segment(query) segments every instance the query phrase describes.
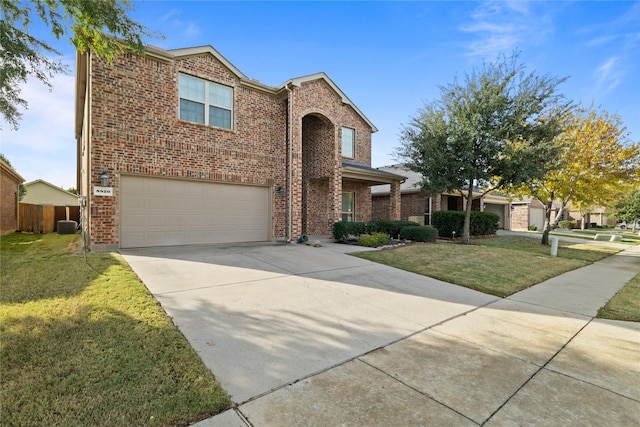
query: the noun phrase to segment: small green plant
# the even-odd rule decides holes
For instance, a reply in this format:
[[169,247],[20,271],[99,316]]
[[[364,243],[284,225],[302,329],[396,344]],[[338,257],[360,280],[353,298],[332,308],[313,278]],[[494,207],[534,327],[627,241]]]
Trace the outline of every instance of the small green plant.
[[358,238],[358,245],[371,247],[388,243],[389,237],[384,233],[373,233],[371,234],[361,234]]
[[533,224],[534,225],[530,225],[528,229],[531,231],[537,231],[537,225]]
[[438,230],[431,226],[408,226],[401,229],[400,235],[401,239],[414,241],[419,242],[435,242],[438,236]]

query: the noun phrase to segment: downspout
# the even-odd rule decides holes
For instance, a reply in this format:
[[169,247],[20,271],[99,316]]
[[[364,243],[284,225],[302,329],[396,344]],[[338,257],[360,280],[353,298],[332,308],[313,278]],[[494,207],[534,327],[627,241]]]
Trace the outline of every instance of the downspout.
[[293,163],[292,165],[293,156],[293,91],[290,87],[291,83],[288,83],[285,87],[289,95],[288,110],[288,136],[287,134],[288,144],[288,208],[287,241],[289,244],[292,240],[292,211],[293,189]]

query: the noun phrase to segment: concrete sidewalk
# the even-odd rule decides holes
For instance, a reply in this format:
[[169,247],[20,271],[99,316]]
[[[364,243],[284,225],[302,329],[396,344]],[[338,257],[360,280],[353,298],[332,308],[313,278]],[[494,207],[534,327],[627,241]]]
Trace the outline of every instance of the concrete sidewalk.
[[344,255],[348,247],[324,242],[322,249],[293,246],[233,250],[192,248],[125,251],[127,259],[236,402],[236,408],[196,424],[200,427],[221,426],[365,425],[369,426],[440,425],[640,425],[640,324],[592,319],[598,309],[640,270],[640,247],[634,246],[617,255],[560,276],[501,300],[491,296]]

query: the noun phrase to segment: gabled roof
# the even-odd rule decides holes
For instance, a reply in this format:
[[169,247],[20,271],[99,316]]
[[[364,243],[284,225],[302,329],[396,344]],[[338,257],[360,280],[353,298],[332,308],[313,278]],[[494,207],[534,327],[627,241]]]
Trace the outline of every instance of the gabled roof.
[[0,159],[0,169],[13,178],[20,184],[20,183],[24,182],[24,178],[20,175],[7,163],[4,160]]
[[[378,170],[393,173],[399,173],[404,175],[408,178],[401,185],[401,193],[416,193],[421,191],[420,187],[420,183],[422,180],[422,175],[409,169],[403,164],[396,164],[388,166],[384,166],[377,168]],[[485,199],[501,203],[509,203],[509,198],[503,195],[489,193],[485,195]],[[371,187],[371,195],[384,195],[389,194],[390,190],[387,185],[380,185]],[[480,190],[474,187],[474,198],[481,194]]]
[[168,50],[167,52],[175,58],[188,57],[208,53],[215,57],[219,61],[237,77],[240,79],[248,79],[248,77],[237,68],[214,48],[210,45],[204,45],[206,46],[201,46]]
[[24,186],[28,188],[28,187],[33,185],[36,184],[43,184],[64,194],[72,196],[76,198],[78,197],[76,194],[69,192],[60,187],[54,185],[46,181],[41,179],[38,179],[24,184]]
[[279,87],[282,89],[291,84],[299,87],[304,83],[319,80],[324,80],[339,97],[344,105],[349,105],[371,128],[373,133],[379,131],[375,126],[355,105],[346,95],[328,76],[325,72],[321,72],[290,79]]
[[27,191],[21,201],[25,203],[41,205],[68,206],[75,206],[79,205],[78,196],[39,178],[38,179],[25,184]]
[[[378,170],[390,173],[402,174],[402,175],[406,176],[406,180],[401,185],[401,192],[404,193],[419,192],[420,190],[419,184],[423,177],[418,173],[410,170],[402,164],[394,164],[396,165],[384,166],[377,168]],[[371,187],[372,194],[385,193],[389,194],[389,188],[385,185]]]
[[[374,124],[367,118],[335,83],[323,72],[308,75],[291,79],[287,81],[278,87],[266,85],[255,79],[250,79],[214,48],[208,45],[167,50],[148,44],[145,48],[145,55],[158,59],[171,62],[179,58],[205,54],[210,54],[220,62],[234,75],[240,80],[241,85],[249,87],[276,95],[283,93],[289,85],[299,86],[307,82],[318,80],[324,80],[341,99],[342,103],[351,107],[371,128],[372,132],[378,131]],[[87,66],[87,54],[77,54],[76,88],[76,139],[81,134],[82,118],[83,114]]]

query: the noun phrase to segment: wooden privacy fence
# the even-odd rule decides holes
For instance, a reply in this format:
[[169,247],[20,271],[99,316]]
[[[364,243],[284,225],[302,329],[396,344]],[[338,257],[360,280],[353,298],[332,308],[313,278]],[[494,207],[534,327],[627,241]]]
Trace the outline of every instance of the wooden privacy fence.
[[79,223],[80,217],[80,210],[79,206],[50,206],[36,205],[24,203],[19,203],[19,229],[24,232],[49,233],[57,231],[57,221],[67,219],[67,208],[69,211],[69,220],[73,220]]

